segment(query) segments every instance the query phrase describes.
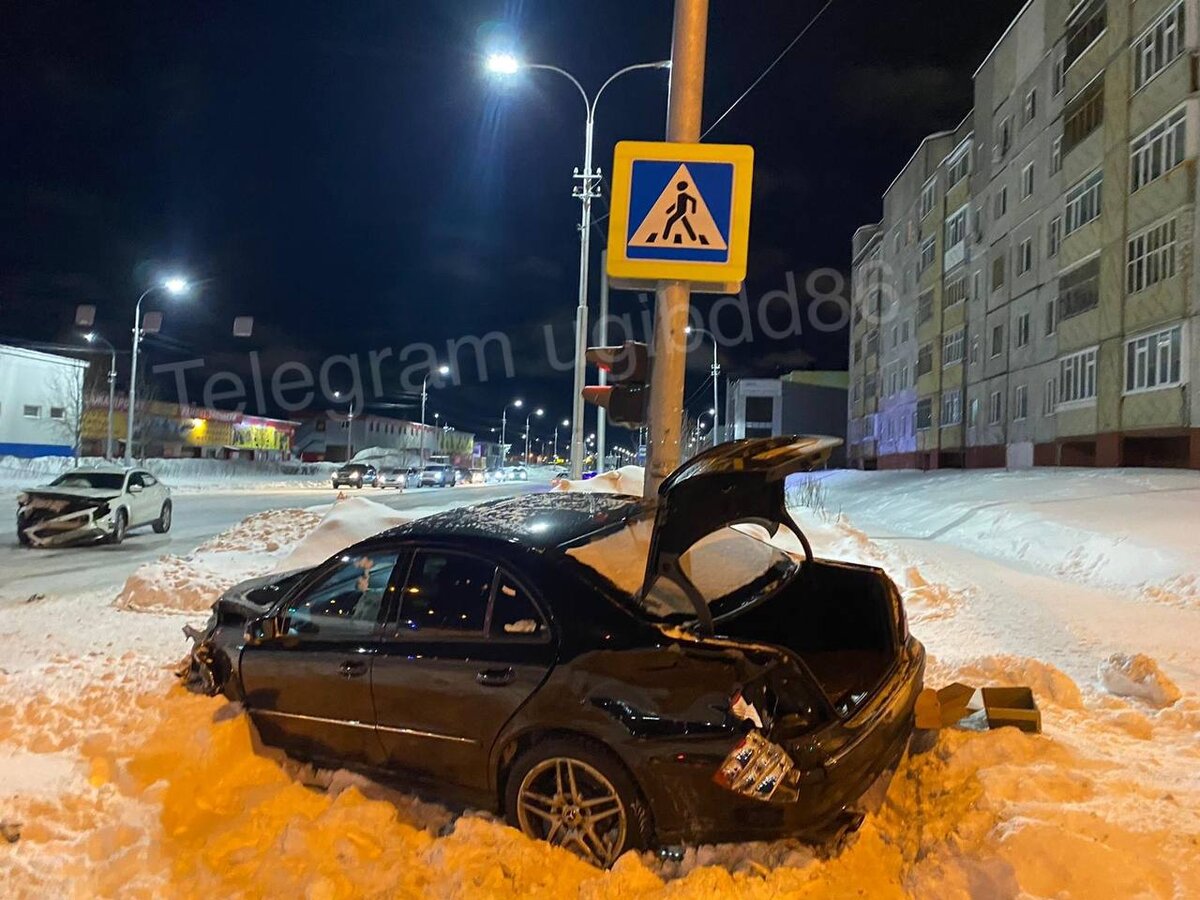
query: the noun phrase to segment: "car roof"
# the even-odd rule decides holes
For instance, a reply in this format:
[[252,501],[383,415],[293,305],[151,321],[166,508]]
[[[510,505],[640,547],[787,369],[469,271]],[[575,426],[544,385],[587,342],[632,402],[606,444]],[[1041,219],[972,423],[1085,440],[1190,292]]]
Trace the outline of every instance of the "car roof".
[[539,492],[473,506],[462,507],[420,519],[384,533],[387,537],[481,539],[518,544],[539,549],[559,548],[568,546],[596,533],[620,526],[644,510],[641,498],[622,495],[579,492]]

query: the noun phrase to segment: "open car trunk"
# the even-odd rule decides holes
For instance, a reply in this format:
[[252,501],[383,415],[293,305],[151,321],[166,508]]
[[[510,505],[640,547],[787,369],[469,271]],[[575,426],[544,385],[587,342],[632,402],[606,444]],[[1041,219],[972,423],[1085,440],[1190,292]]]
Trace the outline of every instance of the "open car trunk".
[[803,661],[840,715],[849,715],[879,686],[899,655],[899,644],[896,631],[897,611],[890,584],[883,572],[867,567],[816,559],[805,563],[795,577],[777,594],[750,608],[718,620],[714,627],[721,636],[782,646],[796,654]]

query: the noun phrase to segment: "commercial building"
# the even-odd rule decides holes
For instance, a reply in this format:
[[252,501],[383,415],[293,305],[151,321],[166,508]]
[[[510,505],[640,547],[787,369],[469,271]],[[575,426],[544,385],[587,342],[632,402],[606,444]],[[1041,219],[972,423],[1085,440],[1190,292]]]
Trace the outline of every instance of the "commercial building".
[[357,415],[352,419],[341,413],[316,412],[302,417],[295,444],[296,451],[303,461],[345,461],[351,451],[355,454],[365,449],[374,448],[385,450],[401,465],[419,466],[431,457],[444,457],[456,465],[470,466],[476,445],[474,433],[395,418],[375,415]]
[[78,450],[83,412],[83,383],[87,363],[81,360],[16,347],[0,345],[0,454],[28,458],[43,456],[73,456]]
[[974,75],[974,110],[954,129],[927,137],[884,194],[881,222],[860,228],[853,237],[853,305],[848,443],[851,463],[863,467],[1090,465],[1200,466],[1200,402],[1193,388],[1200,374],[1200,289],[1197,285],[1197,160],[1200,131],[1197,70],[1200,29],[1194,0],[1030,0]]
[[[731,382],[727,387],[724,433],[729,440],[776,436],[784,434],[818,434],[845,438],[847,429],[847,373],[835,371],[796,371],[779,378],[746,378]],[[830,466],[846,465],[845,448],[838,448],[830,458]]]

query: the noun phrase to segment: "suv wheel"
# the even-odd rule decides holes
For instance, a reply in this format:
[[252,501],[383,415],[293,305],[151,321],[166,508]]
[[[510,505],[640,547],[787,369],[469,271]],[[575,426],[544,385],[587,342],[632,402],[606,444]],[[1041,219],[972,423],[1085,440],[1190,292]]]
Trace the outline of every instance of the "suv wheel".
[[608,868],[626,851],[645,849],[653,840],[648,809],[630,775],[616,757],[604,747],[577,739],[557,738],[533,745],[517,758],[509,774],[505,794],[505,811],[509,823],[531,837],[571,851],[593,865]]
[[167,533],[170,529],[172,522],[172,505],[170,501],[165,501],[160,512],[160,517],[152,524],[153,532],[160,534]]
[[126,535],[128,524],[128,513],[122,508],[117,510],[114,516],[114,529],[109,539],[112,544],[117,545],[121,544]]

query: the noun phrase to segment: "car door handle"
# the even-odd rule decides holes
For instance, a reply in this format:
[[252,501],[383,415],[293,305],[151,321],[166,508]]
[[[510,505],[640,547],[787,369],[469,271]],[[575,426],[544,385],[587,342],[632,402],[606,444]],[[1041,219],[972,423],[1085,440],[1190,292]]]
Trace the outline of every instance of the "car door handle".
[[478,672],[475,677],[476,682],[483,686],[504,686],[510,684],[515,680],[516,674],[513,668],[509,667],[504,669],[491,669]]
[[346,678],[354,678],[363,676],[367,670],[367,663],[362,661],[348,661],[340,663],[338,670],[341,675]]

